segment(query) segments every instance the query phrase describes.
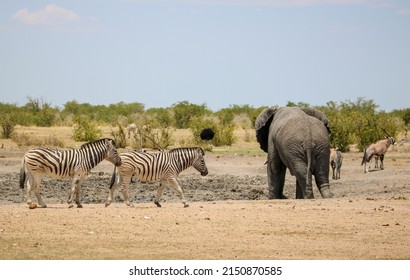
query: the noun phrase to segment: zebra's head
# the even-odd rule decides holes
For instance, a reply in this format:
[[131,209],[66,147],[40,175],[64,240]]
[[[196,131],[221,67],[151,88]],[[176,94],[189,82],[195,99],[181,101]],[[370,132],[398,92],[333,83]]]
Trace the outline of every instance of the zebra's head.
[[108,139],[105,139],[106,146],[107,148],[106,157],[105,159],[109,161],[115,165],[116,166],[120,166],[122,163],[121,157],[119,155],[115,147],[115,143],[114,140],[110,139],[106,138]]
[[202,176],[206,176],[208,174],[208,170],[206,165],[205,162],[204,157],[205,153],[203,149],[199,147],[197,149],[197,155],[194,161],[193,166],[197,171],[201,173]]

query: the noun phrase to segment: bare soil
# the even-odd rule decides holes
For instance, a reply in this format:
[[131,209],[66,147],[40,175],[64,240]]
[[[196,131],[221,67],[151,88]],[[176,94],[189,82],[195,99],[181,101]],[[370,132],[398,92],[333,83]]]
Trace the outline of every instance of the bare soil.
[[314,200],[295,200],[295,179],[288,173],[284,193],[291,199],[283,200],[267,200],[266,155],[239,155],[214,152],[207,153],[206,160],[210,174],[203,178],[192,168],[180,174],[179,181],[190,204],[189,208],[184,208],[175,191],[169,187],[165,189],[161,209],[152,202],[158,183],[135,183],[131,185],[130,194],[135,207],[131,208],[123,204],[121,191],[116,192],[115,199],[109,207],[104,206],[113,167],[110,163],[104,162],[95,168],[83,184],[82,199],[84,208],[68,208],[66,203],[69,182],[45,178],[42,182],[42,194],[48,207],[31,209],[26,205],[25,192],[19,189],[19,171],[24,149],[3,147],[0,152],[0,259],[94,259],[202,259],[206,260],[223,259],[372,259],[410,259],[410,174],[410,155],[408,142],[401,142],[398,146],[390,148],[385,157],[385,169],[364,174],[361,164],[362,153],[352,152],[344,154],[341,179],[330,181],[335,197],[331,199],[322,199],[316,190]]

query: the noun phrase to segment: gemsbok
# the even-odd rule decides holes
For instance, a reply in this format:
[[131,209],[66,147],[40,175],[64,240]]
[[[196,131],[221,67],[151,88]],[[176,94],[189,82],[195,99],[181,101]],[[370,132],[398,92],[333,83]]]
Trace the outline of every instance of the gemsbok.
[[364,165],[364,173],[368,173],[369,169],[367,163],[370,162],[373,157],[379,157],[380,161],[380,169],[383,170],[384,168],[384,156],[388,149],[390,145],[394,145],[397,143],[396,142],[393,137],[389,136],[385,137],[387,138],[378,141],[378,142],[370,144],[364,151],[364,153],[361,165]]

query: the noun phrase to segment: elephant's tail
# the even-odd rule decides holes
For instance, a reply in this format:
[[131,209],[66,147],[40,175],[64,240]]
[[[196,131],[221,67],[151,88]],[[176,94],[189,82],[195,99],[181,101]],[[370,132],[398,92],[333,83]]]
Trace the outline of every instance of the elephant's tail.
[[306,185],[305,194],[305,198],[311,198],[313,197],[312,178],[312,148],[308,148],[306,149],[307,163]]

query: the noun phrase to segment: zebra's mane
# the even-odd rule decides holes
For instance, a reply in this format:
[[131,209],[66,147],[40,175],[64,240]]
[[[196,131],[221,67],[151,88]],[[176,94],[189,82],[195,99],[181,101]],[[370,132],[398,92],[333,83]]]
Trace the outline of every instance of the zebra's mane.
[[169,153],[175,153],[181,151],[197,150],[201,151],[201,154],[204,155],[205,155],[205,154],[204,150],[200,147],[178,147],[180,148],[175,148],[170,150]]
[[88,148],[87,147],[92,145],[101,143],[107,141],[105,140],[110,140],[115,147],[115,141],[113,139],[109,138],[104,138],[94,141],[89,142],[84,144],[80,146],[80,149]]

